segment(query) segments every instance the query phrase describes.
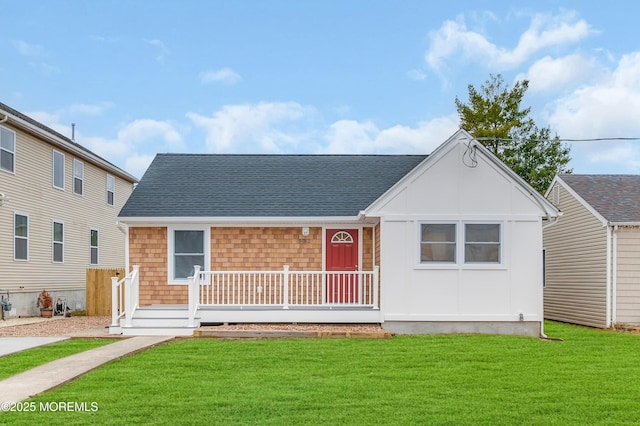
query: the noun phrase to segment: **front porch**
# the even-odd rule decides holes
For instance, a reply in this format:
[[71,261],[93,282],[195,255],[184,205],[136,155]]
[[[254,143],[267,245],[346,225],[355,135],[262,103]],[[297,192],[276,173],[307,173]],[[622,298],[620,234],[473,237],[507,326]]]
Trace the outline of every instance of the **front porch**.
[[202,324],[213,323],[380,323],[379,296],[379,268],[375,267],[370,271],[329,272],[325,271],[290,271],[288,265],[279,271],[202,271],[196,265],[194,276],[189,278],[187,286],[187,303],[140,306],[139,297],[140,267],[135,265],[132,271],[123,279],[112,278],[112,323],[110,327],[110,334],[139,335],[161,334],[190,335]]

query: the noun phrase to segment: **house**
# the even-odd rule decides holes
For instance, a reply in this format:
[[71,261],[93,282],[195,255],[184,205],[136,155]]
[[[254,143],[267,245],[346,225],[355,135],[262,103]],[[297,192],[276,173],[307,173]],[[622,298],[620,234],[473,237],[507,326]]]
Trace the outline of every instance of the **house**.
[[0,102],[0,237],[3,248],[0,252],[0,294],[5,298],[8,290],[12,309],[4,314],[16,316],[40,315],[35,303],[39,294],[45,288],[56,301],[58,296],[65,297],[70,308],[85,309],[85,280],[87,268],[125,268],[125,235],[116,225],[117,215],[132,191],[137,179],[68,138]]
[[640,175],[585,175],[563,174],[555,177],[546,194],[547,198],[560,208],[563,214],[559,222],[544,229],[544,243],[546,255],[546,286],[544,294],[545,318],[596,327],[611,327],[617,324],[629,324],[640,325]]
[[119,214],[119,220],[128,230],[128,276],[121,280],[114,279],[112,332],[126,334],[179,333],[190,334],[201,323],[277,322],[320,323],[380,323],[391,332],[412,333],[472,332],[541,335],[543,319],[542,278],[542,223],[557,217],[558,210],[462,129],[429,155],[212,155],[158,154]]

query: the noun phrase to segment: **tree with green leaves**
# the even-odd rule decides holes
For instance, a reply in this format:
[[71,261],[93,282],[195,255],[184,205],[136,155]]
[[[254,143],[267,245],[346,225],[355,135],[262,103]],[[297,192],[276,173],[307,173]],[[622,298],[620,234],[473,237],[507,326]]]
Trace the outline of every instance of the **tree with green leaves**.
[[538,128],[533,119],[529,116],[531,108],[521,109],[521,103],[529,84],[528,80],[518,81],[511,89],[506,87],[502,75],[492,75],[478,91],[472,84],[468,85],[469,102],[465,104],[456,97],[455,102],[461,122],[460,126],[471,134],[494,154],[539,192],[544,193],[557,173],[572,173],[571,169],[567,168],[570,159],[570,147],[562,143],[557,135],[552,138],[550,128]]

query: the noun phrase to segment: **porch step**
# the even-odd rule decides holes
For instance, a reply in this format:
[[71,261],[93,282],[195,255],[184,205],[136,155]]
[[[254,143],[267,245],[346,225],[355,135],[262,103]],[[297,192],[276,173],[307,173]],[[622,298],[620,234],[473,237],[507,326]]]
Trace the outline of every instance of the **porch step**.
[[132,327],[122,327],[122,335],[127,336],[147,336],[151,335],[162,336],[193,336],[194,332],[198,327],[167,327],[163,326],[151,327],[138,327],[134,326]]

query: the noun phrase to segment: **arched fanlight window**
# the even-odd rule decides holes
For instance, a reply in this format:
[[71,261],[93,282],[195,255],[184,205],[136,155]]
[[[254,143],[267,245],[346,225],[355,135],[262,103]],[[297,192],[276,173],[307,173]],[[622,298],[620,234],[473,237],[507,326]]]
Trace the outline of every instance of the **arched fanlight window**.
[[339,231],[334,234],[331,240],[332,243],[353,243],[353,237],[348,232],[344,231]]

